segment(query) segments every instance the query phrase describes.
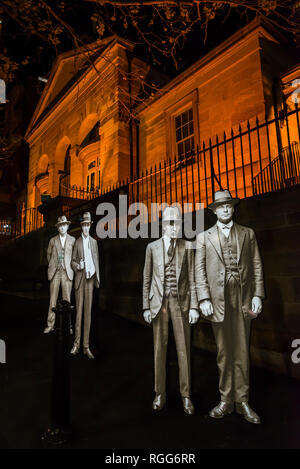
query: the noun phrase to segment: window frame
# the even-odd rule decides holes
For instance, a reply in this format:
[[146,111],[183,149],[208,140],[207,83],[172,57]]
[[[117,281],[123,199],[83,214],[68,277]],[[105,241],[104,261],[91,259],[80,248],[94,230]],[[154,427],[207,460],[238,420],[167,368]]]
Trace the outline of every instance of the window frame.
[[[194,120],[194,116],[193,107],[191,106],[184,111],[181,111],[177,114],[174,117],[174,125],[175,147],[175,153],[177,160],[183,160],[184,158],[180,156],[178,149],[180,144],[185,144],[183,143],[189,140],[190,142],[192,137],[193,139],[193,147],[195,151],[195,133]],[[182,138],[177,141],[177,130],[180,128],[182,132],[184,126],[189,126],[192,121],[193,128],[193,132],[185,137]],[[192,120],[187,120],[186,124],[181,123],[179,127],[177,127],[176,121],[178,117],[183,116],[183,114],[189,113],[191,110],[192,114]]]
[[[176,140],[176,133],[175,118],[179,115],[192,108],[193,114],[194,144],[195,152],[200,143],[200,138],[199,117],[198,113],[199,103],[199,98],[198,87],[178,101],[170,106],[165,112],[167,123],[167,159],[174,161],[176,155],[176,161],[178,161],[177,145]],[[181,160],[181,164],[185,161]]]

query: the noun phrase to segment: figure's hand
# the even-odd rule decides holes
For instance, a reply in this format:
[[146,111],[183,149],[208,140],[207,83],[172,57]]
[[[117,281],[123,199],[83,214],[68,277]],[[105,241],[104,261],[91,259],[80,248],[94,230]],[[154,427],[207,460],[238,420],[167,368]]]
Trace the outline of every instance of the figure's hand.
[[151,315],[151,311],[149,310],[145,310],[143,313],[144,320],[148,323],[150,324],[152,321]]
[[206,317],[214,314],[213,306],[211,302],[212,301],[205,299],[207,300],[202,300],[200,303],[200,308],[203,315],[206,316]]
[[79,270],[83,270],[84,268],[84,262],[82,258],[80,261],[80,264],[78,264],[77,269]]
[[260,297],[256,296],[255,295],[252,299],[252,309],[253,313],[258,314],[260,314],[262,310],[262,299]]
[[199,314],[197,310],[195,309],[190,309],[189,312],[189,323],[191,324],[195,324],[197,321],[199,317]]

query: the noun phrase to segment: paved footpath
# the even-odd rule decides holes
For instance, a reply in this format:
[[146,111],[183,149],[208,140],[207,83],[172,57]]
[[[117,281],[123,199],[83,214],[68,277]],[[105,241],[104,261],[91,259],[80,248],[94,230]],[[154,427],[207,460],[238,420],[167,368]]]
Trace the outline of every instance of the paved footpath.
[[[214,448],[300,448],[299,422],[300,418],[300,384],[296,381],[257,368],[251,371],[251,402],[264,421],[261,426],[250,425],[235,413],[218,421],[208,418],[207,411],[218,402],[217,383],[217,373],[214,355],[193,350],[193,400],[196,410],[195,416],[188,416],[183,413],[178,387],[176,356],[172,340],[170,350],[167,407],[156,415],[151,408],[153,393],[153,370],[152,331],[150,327],[145,327],[111,314],[98,312],[94,318],[94,344],[98,344],[99,354],[94,361],[82,356],[71,357],[71,410],[74,438],[67,448],[96,448],[119,449],[144,448],[173,449]],[[7,295],[2,292],[0,296],[0,337],[7,342],[7,363],[0,366],[0,448],[44,448],[48,446],[39,438],[49,423],[49,407],[53,346],[53,335],[46,336],[42,334],[47,308],[47,299],[42,297],[37,301],[37,296]]]

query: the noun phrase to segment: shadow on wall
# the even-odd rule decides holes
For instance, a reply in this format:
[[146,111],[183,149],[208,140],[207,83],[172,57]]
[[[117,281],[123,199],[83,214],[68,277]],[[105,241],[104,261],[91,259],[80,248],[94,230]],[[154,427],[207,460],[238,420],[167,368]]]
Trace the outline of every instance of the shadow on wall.
[[47,234],[46,229],[42,228],[34,232],[29,233],[25,237],[10,241],[5,244],[0,246],[0,268],[1,288],[8,289],[14,291],[35,291],[43,287],[47,281],[46,248],[47,250]]
[[[261,317],[253,321],[252,356],[254,364],[300,379],[300,366],[291,363],[292,341],[300,337],[300,276],[299,272],[300,258],[300,211],[299,207],[300,187],[288,190],[241,200],[236,212],[236,221],[255,230],[263,260],[267,298],[264,303],[264,309]],[[101,282],[99,294],[100,309],[145,324],[142,315],[142,280],[145,250],[151,239],[104,239],[98,240],[100,259],[100,270]],[[48,289],[46,251],[50,237],[56,233],[55,228],[48,229],[43,228],[24,237],[8,243],[0,248],[0,277],[3,279],[1,289],[8,288],[18,290],[36,290],[42,288]],[[210,326],[206,321],[201,321],[194,329],[194,344],[201,349],[213,351],[215,348]],[[205,228],[212,226],[216,220],[212,212],[205,210]],[[90,234],[95,237],[96,217],[92,211],[92,217],[95,221]],[[75,237],[80,235],[80,224]]]
[[[255,231],[263,261],[266,290],[263,313],[259,318],[253,321],[252,344],[252,361],[256,365],[300,379],[300,367],[291,362],[291,344],[296,335],[300,335],[300,314],[300,295],[296,293],[299,285],[300,246],[298,241],[300,237],[300,211],[298,205],[300,188],[295,188],[290,190],[241,200],[236,212],[235,219],[237,223],[252,227]],[[106,285],[100,296],[101,307],[106,310],[143,324],[142,309],[142,278],[146,245],[152,240],[106,239],[102,241],[105,263],[105,271]],[[193,335],[194,343],[199,348],[214,352],[215,346],[210,324],[203,319],[194,329]],[[210,210],[205,210],[205,228],[212,226],[217,220]]]

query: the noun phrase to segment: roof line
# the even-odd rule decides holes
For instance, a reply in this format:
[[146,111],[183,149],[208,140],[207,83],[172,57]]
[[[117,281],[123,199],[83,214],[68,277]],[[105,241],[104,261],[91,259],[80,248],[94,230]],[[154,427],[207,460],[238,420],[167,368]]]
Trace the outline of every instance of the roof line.
[[[106,48],[113,45],[117,42],[122,43],[128,48],[133,49],[134,45],[132,42],[125,39],[116,34],[113,34],[104,39],[98,40],[85,46],[76,49],[76,48],[62,53],[57,56],[46,85],[43,90],[42,94],[33,114],[28,126],[26,130],[24,138],[26,140],[34,128],[34,123],[35,125],[37,115],[38,115],[42,105],[55,76],[58,69],[60,63],[64,60],[70,58],[74,56],[83,54],[88,47],[89,52],[96,52],[98,48],[107,46],[102,52],[103,53],[106,49]],[[93,66],[93,64],[90,64],[85,71],[87,73]],[[83,77],[81,76],[77,79],[79,80]]]
[[150,97],[135,108],[137,112],[142,112],[147,106],[147,104],[151,104],[159,99],[187,77],[200,68],[213,60],[218,55],[226,50],[231,46],[247,36],[256,29],[263,28],[273,36],[273,37],[281,42],[288,42],[286,38],[271,25],[261,18],[256,18],[247,25],[237,31],[199,59],[178,75],[173,78],[168,84],[163,87],[152,97]]

